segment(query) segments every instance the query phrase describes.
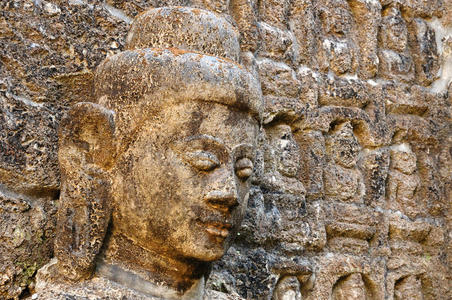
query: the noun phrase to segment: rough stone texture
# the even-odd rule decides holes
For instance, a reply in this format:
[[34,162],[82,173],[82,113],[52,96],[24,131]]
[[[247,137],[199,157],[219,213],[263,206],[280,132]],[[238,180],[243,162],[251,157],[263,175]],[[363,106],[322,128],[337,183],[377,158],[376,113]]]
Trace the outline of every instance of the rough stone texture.
[[[237,297],[254,299],[451,299],[452,264],[452,131],[451,127],[452,33],[452,4],[450,0],[421,1],[415,0],[323,0],[263,1],[119,0],[5,0],[0,5],[0,298],[26,298],[34,293],[36,271],[54,256],[53,241],[56,234],[56,209],[64,205],[59,198],[64,168],[58,168],[57,155],[59,149],[57,132],[62,116],[77,102],[94,102],[95,70],[104,59],[125,50],[127,34],[135,17],[149,8],[175,5],[205,9],[225,19],[227,23],[205,23],[206,28],[219,27],[235,32],[235,37],[212,48],[212,54],[238,61],[259,78],[265,105],[248,208],[235,243],[221,260],[214,265],[207,288]],[[212,38],[201,31],[193,49],[176,37],[184,32],[177,27],[165,46],[191,51]],[[164,56],[180,55],[169,50]]]
[[0,228],[2,234],[0,238],[1,243],[0,254],[2,258],[2,264],[0,268],[0,278],[1,286],[0,292],[3,298],[7,295],[19,295],[28,286],[33,285],[33,276],[40,267],[47,262],[48,258],[52,255],[54,233],[55,227],[55,201],[50,198],[33,199],[29,197],[9,192],[2,186],[0,190],[1,207],[0,212],[1,223]]

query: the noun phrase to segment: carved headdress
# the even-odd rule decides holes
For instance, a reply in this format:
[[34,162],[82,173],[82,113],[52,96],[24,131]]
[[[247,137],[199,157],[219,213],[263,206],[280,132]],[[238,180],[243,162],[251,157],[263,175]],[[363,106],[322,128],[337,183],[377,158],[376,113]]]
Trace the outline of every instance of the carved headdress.
[[103,106],[114,111],[117,115],[115,121],[119,136],[133,136],[133,131],[139,128],[139,124],[147,115],[151,115],[163,105],[191,100],[214,102],[239,108],[250,113],[259,119],[261,112],[261,92],[259,82],[244,67],[239,64],[240,52],[239,35],[237,31],[228,21],[208,11],[185,7],[163,7],[149,10],[140,15],[134,22],[127,39],[126,51],[106,59],[97,69],[95,79],[95,97],[97,102]]

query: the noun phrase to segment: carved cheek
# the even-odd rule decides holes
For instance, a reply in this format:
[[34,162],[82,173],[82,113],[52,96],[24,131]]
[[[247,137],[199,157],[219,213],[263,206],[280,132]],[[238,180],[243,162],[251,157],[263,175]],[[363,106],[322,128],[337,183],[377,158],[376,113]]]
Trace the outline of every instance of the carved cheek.
[[162,162],[162,168],[160,176],[160,184],[166,192],[163,200],[170,206],[175,205],[182,202],[185,207],[189,207],[193,205],[197,206],[202,200],[202,195],[210,186],[210,173],[200,172],[196,170],[173,153],[168,153],[166,162]]

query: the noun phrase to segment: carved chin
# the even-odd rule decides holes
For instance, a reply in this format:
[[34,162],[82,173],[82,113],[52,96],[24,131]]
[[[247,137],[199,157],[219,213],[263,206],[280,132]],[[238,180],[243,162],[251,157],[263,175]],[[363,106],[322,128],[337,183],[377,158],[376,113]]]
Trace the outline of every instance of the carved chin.
[[230,230],[228,229],[217,226],[202,224],[197,225],[201,232],[199,242],[193,249],[197,249],[196,253],[194,258],[198,259],[202,261],[214,261],[220,259],[224,255],[228,248],[230,243]]
[[225,253],[224,249],[220,249],[214,250],[216,249],[210,249],[202,259],[200,259],[201,261],[210,262],[212,262],[221,259]]

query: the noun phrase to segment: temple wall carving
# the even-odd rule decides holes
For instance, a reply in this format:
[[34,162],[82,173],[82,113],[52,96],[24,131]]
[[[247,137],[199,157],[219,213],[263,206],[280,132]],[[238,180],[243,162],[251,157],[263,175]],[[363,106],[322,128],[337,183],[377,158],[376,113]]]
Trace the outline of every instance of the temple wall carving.
[[[128,256],[117,249],[128,243],[118,232],[138,231],[131,239],[146,240],[145,233],[156,228],[139,218],[154,210],[128,199],[153,191],[142,182],[161,186],[153,197],[192,198],[208,189],[226,191],[232,177],[243,179],[233,204],[217,204],[214,196],[206,200],[219,211],[226,210],[239,220],[226,228],[216,225],[208,231],[230,247],[223,257],[220,249],[208,259],[194,238],[168,235],[168,243],[186,238],[183,246],[211,264],[202,271],[210,276],[203,286],[211,299],[452,299],[452,250],[452,2],[448,0],[131,0],[4,0],[0,5],[0,299],[46,298],[39,280],[50,282],[52,263],[58,258],[63,275],[78,283],[100,273],[106,277],[74,288],[80,296],[88,288],[102,296],[104,283],[109,297],[120,294],[106,279],[113,266],[100,264]],[[233,162],[221,182],[197,181],[192,173],[171,173],[172,161],[180,158],[186,166],[194,166],[199,174],[221,169],[223,157],[193,151],[192,131],[221,136],[225,142],[224,151]],[[191,213],[188,204],[175,215],[163,215],[151,219],[166,229],[165,219]],[[116,208],[109,201],[111,192],[128,200]],[[158,132],[177,135],[151,147],[146,138],[161,141],[167,137]],[[160,164],[166,176],[146,172]],[[138,210],[131,226],[122,221]],[[141,297],[123,292],[129,299],[161,299]],[[150,102],[168,101],[160,108]],[[250,149],[235,145],[251,143]],[[201,154],[203,163],[193,160]],[[148,149],[145,155],[135,149]],[[191,252],[182,247],[181,255]]]

